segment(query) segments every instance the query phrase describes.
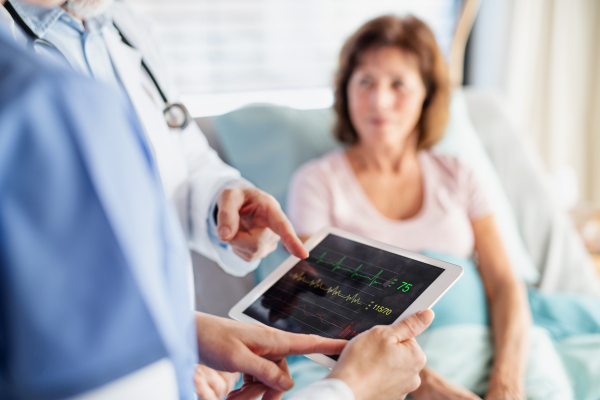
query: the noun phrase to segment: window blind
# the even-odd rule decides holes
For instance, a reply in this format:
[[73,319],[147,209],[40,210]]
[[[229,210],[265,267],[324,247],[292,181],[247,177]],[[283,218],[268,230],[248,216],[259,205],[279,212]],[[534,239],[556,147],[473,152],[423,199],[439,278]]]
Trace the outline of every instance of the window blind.
[[213,0],[126,0],[126,4],[149,19],[153,25],[174,81],[182,95],[189,100],[209,99],[232,99],[231,94],[245,94],[245,98],[252,100],[250,93],[286,93],[313,94],[330,89],[340,47],[346,38],[364,22],[379,15],[411,13],[427,22],[433,29],[439,44],[445,54],[449,53],[458,8],[456,0]]

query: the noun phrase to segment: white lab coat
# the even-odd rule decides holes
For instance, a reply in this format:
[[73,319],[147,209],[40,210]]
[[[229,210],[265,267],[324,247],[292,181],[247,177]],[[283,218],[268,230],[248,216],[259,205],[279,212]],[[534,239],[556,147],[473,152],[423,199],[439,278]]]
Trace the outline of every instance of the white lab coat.
[[207,220],[210,205],[223,185],[230,181],[241,179],[238,171],[224,163],[210,146],[195,122],[190,123],[184,131],[171,130],[166,123],[163,112],[165,105],[152,81],[141,67],[141,55],[171,102],[177,96],[169,82],[162,59],[151,32],[143,19],[132,12],[120,2],[116,2],[110,7],[115,23],[134,48],[124,44],[116,31],[111,27],[104,28],[103,34],[116,71],[130,98],[147,136],[160,172],[165,192],[175,206],[191,249],[196,251],[215,261],[227,272],[233,275],[241,276],[246,274],[256,267],[256,263],[246,263],[239,259],[232,262],[229,258],[227,263],[222,260],[208,237]]
[[[196,123],[192,121],[184,131],[171,130],[166,123],[163,114],[165,105],[154,84],[141,66],[141,55],[171,102],[178,96],[168,78],[162,58],[146,21],[141,17],[135,14],[120,2],[115,2],[110,10],[116,24],[134,48],[123,43],[117,31],[111,26],[105,27],[102,32],[117,74],[127,92],[145,132],[159,170],[166,196],[170,199],[175,207],[190,248],[218,263],[225,272],[235,276],[243,276],[257,267],[257,263],[248,263],[237,257],[231,255],[224,261],[208,236],[207,220],[209,208],[221,187],[229,181],[241,179],[239,172],[223,162],[209,145]],[[0,23],[11,32],[17,41],[25,45],[28,41],[21,33],[4,7],[0,7]]]
[[[124,44],[116,31],[110,27],[104,28],[103,34],[116,71],[128,94],[144,129],[160,173],[165,193],[175,206],[190,248],[217,262],[226,272],[238,276],[245,275],[256,267],[257,263],[226,263],[221,260],[208,235],[207,221],[210,206],[221,188],[229,181],[241,179],[239,172],[224,163],[213,150],[196,124],[192,122],[184,131],[172,131],[167,125],[163,115],[164,103],[150,78],[141,68],[142,56],[169,99],[173,101],[176,95],[170,84],[157,47],[145,21],[118,1],[110,7],[116,24],[134,48]],[[137,398],[141,395],[148,400],[178,399],[177,389],[173,367],[169,360],[163,359],[112,383],[74,398],[78,400],[121,399]],[[352,400],[354,396],[348,386],[338,380],[324,380],[293,396],[293,400],[335,400],[339,399]],[[9,14],[0,5],[0,23],[12,33],[18,41],[23,41]]]

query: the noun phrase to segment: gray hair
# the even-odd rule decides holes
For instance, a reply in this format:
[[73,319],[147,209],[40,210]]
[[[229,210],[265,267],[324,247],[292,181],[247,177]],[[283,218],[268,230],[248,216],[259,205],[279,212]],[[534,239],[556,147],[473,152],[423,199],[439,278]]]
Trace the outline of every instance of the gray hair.
[[108,7],[112,4],[114,0],[66,0],[64,6],[68,11],[82,19],[87,19],[101,14],[106,11]]

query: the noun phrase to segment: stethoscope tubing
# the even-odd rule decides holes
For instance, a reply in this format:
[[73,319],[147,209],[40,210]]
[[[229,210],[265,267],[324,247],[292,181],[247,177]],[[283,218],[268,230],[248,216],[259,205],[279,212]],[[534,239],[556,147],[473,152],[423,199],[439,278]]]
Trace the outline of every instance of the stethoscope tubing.
[[[165,108],[163,112],[168,126],[172,129],[176,129],[183,130],[190,124],[191,117],[186,107],[180,103],[173,103],[169,102],[167,97],[151,70],[142,57],[141,62],[142,67],[147,73],[165,104]],[[66,57],[55,45],[48,41],[39,37],[24,21],[11,4],[10,1],[6,1],[4,6],[11,16],[16,24],[25,32],[29,39],[29,46],[34,49],[36,45],[42,45],[51,49],[58,54],[70,65],[69,61]],[[179,108],[185,117],[181,123],[170,123],[167,114],[172,108]],[[113,26],[118,33],[123,43],[131,48],[135,48],[125,37],[117,25],[113,21]]]

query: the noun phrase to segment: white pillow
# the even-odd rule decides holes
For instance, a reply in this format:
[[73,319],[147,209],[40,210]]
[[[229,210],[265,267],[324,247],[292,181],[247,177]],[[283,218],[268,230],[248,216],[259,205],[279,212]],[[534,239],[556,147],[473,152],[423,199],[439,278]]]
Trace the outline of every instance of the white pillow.
[[477,175],[485,189],[494,212],[504,245],[516,274],[525,282],[529,284],[536,284],[540,278],[539,273],[521,238],[517,225],[515,216],[501,184],[500,180],[469,118],[467,102],[462,90],[458,89],[453,93],[450,109],[450,119],[444,137],[434,148],[438,152],[451,155],[459,158],[471,167]]

